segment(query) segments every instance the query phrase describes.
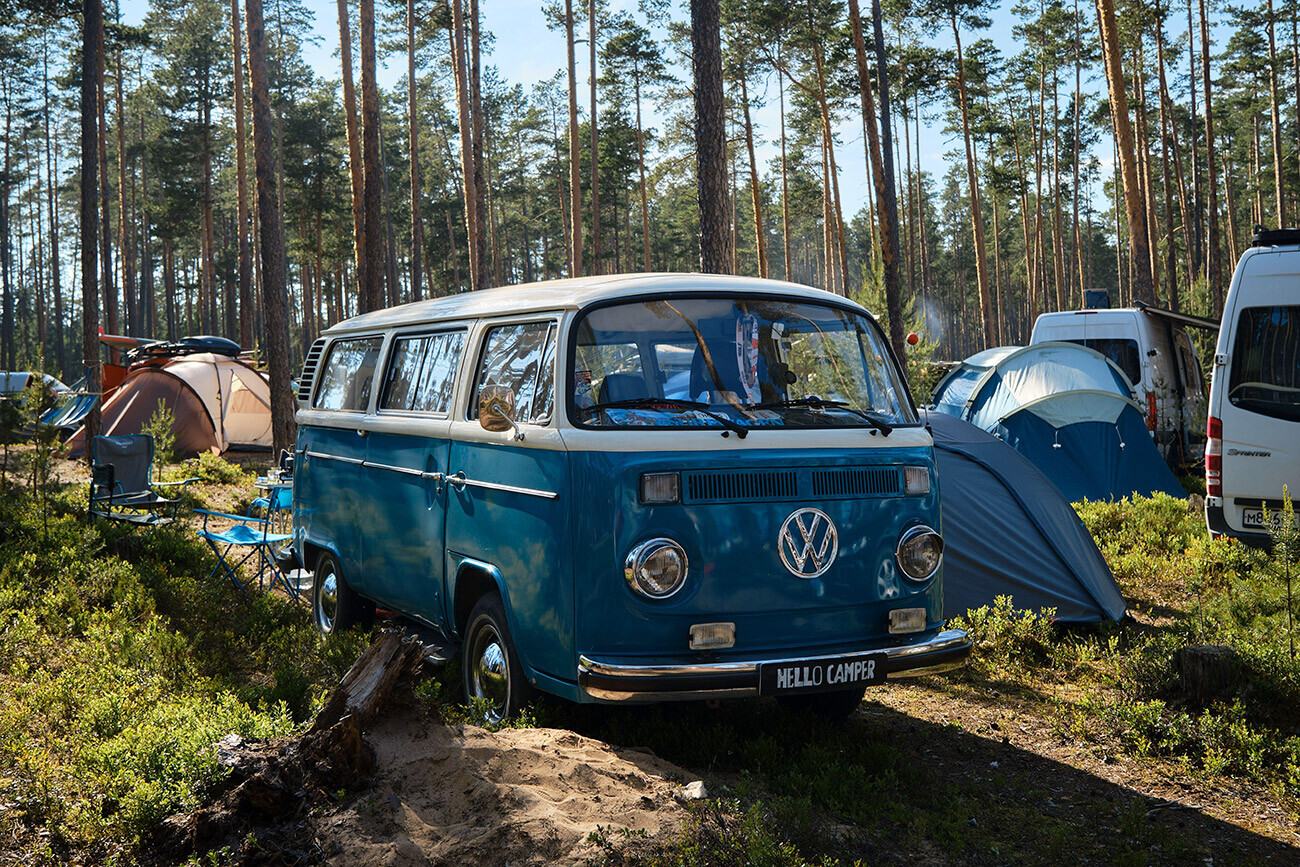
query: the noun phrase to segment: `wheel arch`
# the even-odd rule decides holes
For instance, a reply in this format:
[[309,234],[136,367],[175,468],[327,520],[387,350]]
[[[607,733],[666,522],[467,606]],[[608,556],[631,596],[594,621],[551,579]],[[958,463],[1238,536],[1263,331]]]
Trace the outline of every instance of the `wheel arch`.
[[503,609],[507,619],[507,628],[511,627],[512,614],[504,579],[499,569],[493,564],[471,558],[462,558],[456,566],[452,590],[451,604],[452,626],[456,636],[463,640],[469,616],[475,605],[484,595],[494,592],[501,598]]

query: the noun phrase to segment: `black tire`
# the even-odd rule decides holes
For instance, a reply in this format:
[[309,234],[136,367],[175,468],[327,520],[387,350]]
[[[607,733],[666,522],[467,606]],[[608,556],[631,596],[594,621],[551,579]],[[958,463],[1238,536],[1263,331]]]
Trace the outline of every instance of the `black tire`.
[[830,721],[842,721],[851,716],[861,703],[865,694],[865,688],[852,689],[818,693],[806,695],[781,697],[777,699],[778,703],[788,711],[796,713],[811,713]]
[[488,702],[483,709],[486,722],[496,724],[516,715],[534,691],[525,676],[512,640],[501,599],[496,593],[487,593],[477,601],[467,620],[462,651],[462,675],[466,700],[472,705],[477,700]]
[[323,552],[318,559],[314,576],[312,596],[312,619],[317,629],[324,635],[330,635],[367,622],[373,614],[373,604],[355,592],[345,580],[336,557],[328,552]]

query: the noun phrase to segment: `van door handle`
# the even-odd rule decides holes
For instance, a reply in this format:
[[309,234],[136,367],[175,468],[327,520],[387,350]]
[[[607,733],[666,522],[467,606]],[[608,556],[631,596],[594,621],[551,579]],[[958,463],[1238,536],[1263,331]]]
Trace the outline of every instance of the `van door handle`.
[[446,477],[447,483],[457,488],[458,491],[463,491],[468,479],[463,471],[458,471],[456,474]]
[[424,472],[420,474],[422,478],[435,482],[435,494],[441,494],[443,487],[444,480],[446,479],[446,474],[439,472]]

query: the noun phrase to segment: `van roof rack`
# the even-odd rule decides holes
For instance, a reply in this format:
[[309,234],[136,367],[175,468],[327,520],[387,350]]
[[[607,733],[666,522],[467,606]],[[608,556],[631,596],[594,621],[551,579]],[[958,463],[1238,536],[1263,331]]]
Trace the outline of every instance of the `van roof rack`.
[[1266,229],[1261,224],[1255,224],[1251,247],[1261,247],[1300,244],[1300,228]]

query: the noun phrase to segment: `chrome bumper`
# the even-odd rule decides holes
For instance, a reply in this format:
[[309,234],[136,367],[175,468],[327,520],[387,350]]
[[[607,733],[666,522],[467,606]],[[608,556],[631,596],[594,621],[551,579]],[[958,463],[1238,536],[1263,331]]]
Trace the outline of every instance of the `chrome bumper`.
[[580,688],[592,698],[608,701],[664,701],[756,697],[759,693],[759,664],[790,664],[828,659],[852,660],[879,654],[886,655],[886,678],[907,677],[945,672],[961,666],[971,651],[971,643],[964,629],[948,629],[919,642],[844,654],[785,656],[747,660],[640,665],[594,659],[584,654],[579,657],[578,680]]

